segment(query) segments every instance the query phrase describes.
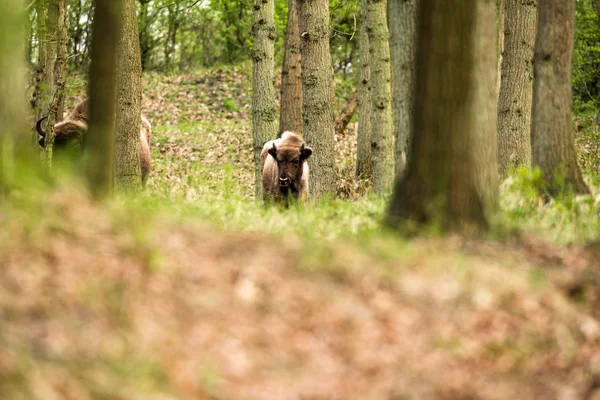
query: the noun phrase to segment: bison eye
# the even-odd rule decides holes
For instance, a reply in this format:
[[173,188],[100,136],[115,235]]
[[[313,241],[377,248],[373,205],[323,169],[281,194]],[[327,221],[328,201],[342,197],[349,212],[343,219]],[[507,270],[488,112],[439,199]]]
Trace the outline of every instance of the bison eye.
[[297,159],[295,160],[293,160],[293,164],[296,166],[300,165],[299,164],[299,160]]

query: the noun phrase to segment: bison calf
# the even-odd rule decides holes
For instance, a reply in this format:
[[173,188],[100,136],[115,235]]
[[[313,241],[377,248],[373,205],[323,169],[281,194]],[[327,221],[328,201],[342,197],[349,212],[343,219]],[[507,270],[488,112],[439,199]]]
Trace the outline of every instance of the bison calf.
[[312,149],[306,146],[301,138],[292,132],[283,132],[281,138],[267,142],[263,147],[261,154],[263,199],[267,202],[289,205],[289,201],[304,201],[308,198],[309,182],[309,167],[307,161],[312,154]]
[[[70,154],[76,157],[80,152],[84,142],[84,136],[87,131],[87,100],[82,100],[71,112],[64,121],[55,124],[55,137],[53,149],[54,153],[59,157]],[[140,155],[142,179],[144,187],[151,167],[150,138],[151,140],[151,123],[142,115],[140,129]],[[36,130],[41,137],[38,142],[41,147],[45,147],[45,140],[46,132],[42,127],[42,123],[48,117],[46,116],[38,120],[36,124]]]

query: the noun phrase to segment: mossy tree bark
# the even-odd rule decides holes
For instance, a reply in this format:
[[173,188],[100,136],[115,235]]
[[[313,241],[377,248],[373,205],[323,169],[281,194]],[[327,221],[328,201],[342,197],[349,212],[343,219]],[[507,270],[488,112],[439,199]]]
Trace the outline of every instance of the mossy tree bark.
[[140,129],[142,94],[142,72],[140,46],[136,12],[136,0],[123,0],[121,19],[121,33],[118,44],[118,56],[116,76],[116,81],[118,90],[117,95],[115,159],[115,183],[118,190],[124,192],[135,192],[140,190],[142,186],[140,152]]
[[376,194],[383,194],[391,191],[394,178],[394,147],[391,92],[391,74],[389,36],[387,20],[387,0],[367,0],[367,31],[369,39],[369,46],[371,81],[371,127],[372,131],[371,142],[372,171],[373,179],[373,189]]
[[288,0],[288,18],[285,39],[285,48],[281,79],[280,99],[280,112],[279,133],[286,131],[291,131],[301,135],[303,127],[302,116],[302,93],[301,70],[300,37],[299,30],[297,5],[296,0]]
[[113,172],[115,115],[116,107],[116,65],[118,38],[120,30],[120,17],[122,3],[111,0],[95,0],[95,11],[93,25],[89,89],[89,127],[86,137],[86,163],[85,172],[92,195],[98,199],[113,194]]
[[406,174],[396,185],[389,209],[388,223],[397,228],[409,230],[423,224],[439,223],[441,229],[461,231],[483,230],[488,227],[487,212],[494,204],[497,192],[496,125],[496,56],[488,50],[494,47],[496,40],[494,2],[490,0],[421,0],[419,12],[415,104],[413,119],[413,131],[417,133],[412,140],[411,155]]
[[303,98],[303,130],[305,141],[313,150],[313,155],[310,160],[310,194],[315,200],[327,195],[334,196],[336,188],[335,160],[334,145],[334,118],[333,73],[329,39],[329,6],[327,0],[298,0],[299,20],[301,43],[302,78]]
[[390,30],[390,52],[392,63],[392,99],[395,145],[395,167],[396,179],[402,177],[405,171],[409,156],[410,142],[412,125],[414,84],[416,47],[416,31],[418,0],[388,0],[388,12],[391,23],[389,24]]
[[499,170],[500,174],[506,174],[510,168],[522,165],[531,166],[531,112],[533,81],[533,49],[535,40],[537,16],[537,1],[505,0],[504,47],[502,58],[501,79],[498,107],[498,150]]
[[6,194],[15,178],[15,166],[18,156],[17,151],[18,147],[23,145],[21,138],[28,137],[23,134],[27,131],[25,125],[25,95],[21,99],[18,93],[23,93],[25,72],[25,55],[24,51],[25,37],[25,16],[24,3],[19,0],[2,0],[0,4],[0,133],[0,195]]
[[534,57],[534,73],[531,135],[533,155],[533,165],[541,169],[548,194],[555,195],[566,189],[571,189],[576,193],[590,193],[578,168],[572,125],[572,98],[571,77],[573,48],[574,44],[575,2],[560,0],[544,0],[539,3],[538,18],[538,28],[535,42]]
[[359,85],[359,109],[357,139],[357,151],[356,176],[365,179],[370,179],[372,176],[371,163],[371,89],[369,45],[369,39],[367,31],[366,12],[367,14],[367,0],[361,0],[359,43],[361,78]]
[[274,0],[256,0],[254,7],[254,22],[253,26],[254,40],[254,48],[252,52],[253,67],[252,96],[252,120],[254,155],[255,177],[255,198],[260,200],[262,189],[262,177],[260,153],[265,142],[275,138],[277,134],[277,111],[274,85],[273,87],[274,67],[274,43],[276,36],[274,21]]
[[51,0],[49,14],[56,12],[57,18],[55,31],[51,31],[51,35],[56,36],[56,40],[48,42],[57,48],[53,52],[56,56],[54,62],[51,66],[54,83],[54,92],[49,107],[47,125],[47,130],[45,138],[44,156],[47,167],[50,167],[52,162],[53,147],[55,134],[54,133],[54,124],[62,120],[61,102],[63,103],[66,80],[66,65],[68,34],[67,23],[67,6],[68,0]]

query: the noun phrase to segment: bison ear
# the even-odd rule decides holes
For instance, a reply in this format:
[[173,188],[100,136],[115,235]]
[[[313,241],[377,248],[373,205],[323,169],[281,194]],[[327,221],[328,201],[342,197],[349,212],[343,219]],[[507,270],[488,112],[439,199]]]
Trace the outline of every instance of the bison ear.
[[268,152],[274,159],[277,159],[277,149],[275,144],[274,142],[272,148],[269,149]]
[[309,147],[305,147],[305,145],[303,143],[300,149],[299,148],[300,156],[301,160],[306,160],[311,157],[311,156],[313,152],[311,148]]

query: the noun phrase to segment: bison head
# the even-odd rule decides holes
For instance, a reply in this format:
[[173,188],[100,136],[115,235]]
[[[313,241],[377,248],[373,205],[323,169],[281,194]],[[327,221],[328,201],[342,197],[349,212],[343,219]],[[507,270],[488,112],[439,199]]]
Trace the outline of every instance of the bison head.
[[312,149],[302,144],[300,148],[295,147],[283,146],[277,148],[274,142],[273,145],[268,151],[269,153],[276,161],[278,169],[278,183],[283,192],[290,190],[294,193],[298,191],[303,173],[303,164],[312,154]]
[[[55,136],[53,150],[58,155],[69,153],[75,154],[79,152],[83,145],[84,136],[87,129],[87,118],[80,116],[83,121],[75,120],[68,120],[55,124]],[[42,126],[43,122],[47,119],[46,115],[37,121],[36,126],[36,130],[41,137],[37,143],[43,148],[46,146],[46,131]]]

